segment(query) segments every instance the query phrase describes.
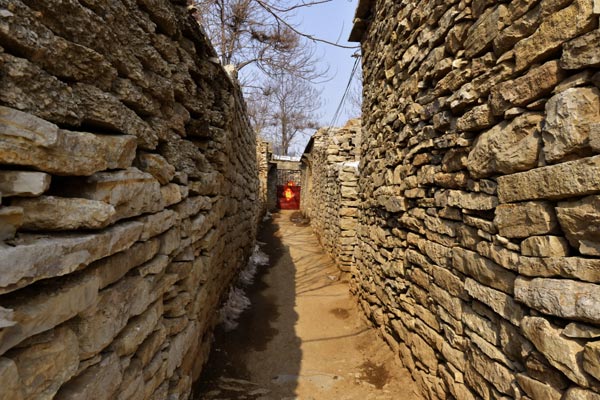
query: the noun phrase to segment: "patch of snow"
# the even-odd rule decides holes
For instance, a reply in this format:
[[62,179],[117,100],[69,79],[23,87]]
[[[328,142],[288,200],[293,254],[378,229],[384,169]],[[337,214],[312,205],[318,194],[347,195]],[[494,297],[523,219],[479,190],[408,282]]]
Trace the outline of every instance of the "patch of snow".
[[231,331],[237,328],[238,324],[238,320],[243,311],[250,307],[251,303],[245,292],[245,288],[252,285],[259,266],[265,266],[269,264],[269,259],[268,255],[261,251],[260,246],[256,244],[252,255],[251,255],[245,268],[241,271],[237,281],[231,288],[226,301],[219,311],[220,321],[226,331]]

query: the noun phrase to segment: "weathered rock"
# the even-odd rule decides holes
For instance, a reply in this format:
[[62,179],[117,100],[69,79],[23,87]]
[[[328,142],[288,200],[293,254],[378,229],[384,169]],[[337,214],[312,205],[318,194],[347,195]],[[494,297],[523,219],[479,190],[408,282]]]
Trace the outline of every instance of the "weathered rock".
[[49,189],[51,180],[51,176],[45,173],[24,171],[0,171],[0,194],[4,197],[16,196],[23,197],[33,197],[41,195]]
[[592,327],[594,326],[578,323],[569,323],[562,332],[563,335],[570,338],[580,338],[591,339],[600,338],[600,327]]
[[5,308],[14,310],[12,320],[17,323],[0,331],[0,355],[27,338],[56,326],[94,305],[97,299],[99,282],[98,277],[87,275],[80,276],[65,279],[61,282],[50,282],[36,289],[36,293],[20,293],[1,300],[0,305]]
[[[600,56],[597,50],[597,44],[600,40],[600,30],[598,29],[578,37],[564,44],[560,64],[563,69],[577,69],[589,67],[596,67],[600,66]],[[598,1],[594,1],[594,5],[595,7]]]
[[470,278],[467,278],[465,282],[465,288],[469,295],[488,306],[501,316],[518,327],[525,314],[524,309],[511,298],[504,293],[485,286]]
[[55,125],[32,115],[13,109],[5,107],[0,107],[0,127],[2,140],[0,142],[0,161],[6,164],[30,166],[43,171],[60,175],[88,175],[110,168],[127,168],[133,160],[136,146],[134,136],[120,136],[116,137],[90,134],[92,133],[66,131],[59,128]]
[[522,322],[521,326],[525,335],[546,358],[550,364],[561,371],[570,379],[580,385],[584,386],[588,385],[589,379],[583,370],[582,365],[582,356],[584,347],[577,341],[565,338],[561,334],[561,329],[554,327],[546,319],[539,317],[525,317]]
[[577,201],[560,202],[556,209],[559,222],[569,242],[573,247],[578,248],[582,254],[600,256],[600,233],[597,228],[600,221],[600,196],[589,196]]
[[[72,234],[50,237],[42,237],[34,235],[25,235],[21,234],[14,247],[0,247],[0,293],[9,292],[39,280],[68,274],[89,264],[94,261],[126,249],[138,240],[143,229],[143,224],[135,222],[126,222],[107,229],[101,232],[92,234]],[[15,269],[14,264],[17,259],[19,263],[19,268]]]
[[509,369],[498,363],[492,360],[477,350],[473,349],[468,354],[468,358],[470,365],[470,367],[479,373],[499,391],[505,394],[510,395],[514,394],[511,384],[514,379],[513,375]]
[[496,208],[494,222],[501,236],[512,238],[525,238],[532,235],[540,235],[557,232],[558,230],[558,221],[554,209],[550,203],[546,202],[524,202],[526,203],[508,204],[501,204]]
[[600,342],[597,341],[588,343],[585,347],[583,355],[583,367],[586,372],[593,376],[600,381]]
[[515,283],[515,296],[517,300],[535,309],[548,314],[565,318],[585,321],[597,324],[600,320],[600,305],[596,300],[600,294],[600,285],[563,279],[554,279],[536,278],[532,280],[519,277]]
[[452,251],[453,256],[452,261],[452,267],[484,284],[512,295],[514,289],[514,282],[516,278],[516,274],[501,267],[492,261],[480,256],[476,253],[459,247],[454,247]]
[[170,182],[173,178],[175,174],[175,168],[166,161],[163,157],[158,154],[146,153],[143,152],[137,155],[136,166],[144,172],[149,173],[157,179],[162,186]]
[[117,355],[122,356],[132,354],[136,351],[139,346],[148,336],[155,329],[163,310],[162,302],[157,302],[142,314],[128,321],[127,325],[119,334],[113,342],[110,347],[111,350],[115,351]]
[[71,380],[62,386],[59,392],[56,394],[55,399],[60,400],[72,400],[83,399],[106,400],[112,399],[122,380],[121,362],[115,353],[107,353],[98,364],[93,365]]
[[523,275],[535,277],[559,277],[572,278],[589,282],[600,283],[600,260],[587,258],[575,257],[548,257],[544,258],[520,257],[518,264],[519,273]]
[[554,163],[570,157],[575,157],[579,154],[585,155],[589,151],[590,137],[600,136],[600,91],[596,88],[571,88],[552,97],[546,104],[546,119],[542,134],[544,142],[544,153],[546,161]]
[[0,358],[0,386],[2,389],[0,392],[0,399],[5,400],[22,400],[24,399],[21,385],[19,379],[19,375],[17,367],[13,360],[6,358]]
[[12,351],[8,354],[15,362],[18,368],[25,398],[53,398],[63,383],[69,380],[77,371],[79,363],[79,358],[77,338],[71,330],[65,327],[59,327],[48,333],[41,334],[42,338],[36,339],[33,344],[24,348]]
[[153,291],[153,279],[136,276],[131,276],[123,279],[100,292],[96,306],[77,317],[72,326],[78,337],[81,358],[88,358],[94,356],[109,345],[117,335],[126,325],[129,318],[144,312],[153,301],[163,293]]
[[547,383],[538,381],[527,376],[523,374],[518,374],[517,379],[518,383],[528,396],[533,399],[537,399],[560,400],[562,396],[562,392],[558,389],[553,387]]
[[543,59],[561,46],[565,42],[590,31],[597,26],[597,20],[592,13],[593,5],[592,0],[576,0],[569,6],[552,14],[542,22],[534,34],[515,45],[515,56],[517,69],[521,70],[534,63]]
[[565,77],[565,73],[559,66],[558,61],[553,60],[531,70],[525,75],[514,80],[507,81],[500,83],[491,89],[489,102],[493,115],[501,115],[511,108],[525,106],[542,97],[550,93],[557,84]]
[[583,389],[579,387],[572,387],[567,391],[563,400],[600,400],[600,394],[592,391]]
[[[0,241],[2,241],[14,238],[15,235],[18,229],[22,226],[24,218],[24,213],[22,208],[18,207],[2,207],[0,210]],[[0,252],[2,252],[2,248],[0,246]]]
[[582,196],[600,192],[600,155],[540,168],[529,171],[498,177],[498,195],[501,203],[540,199],[563,199],[569,197]]
[[569,248],[568,243],[564,238],[557,236],[534,236],[526,239],[521,243],[521,252],[524,256],[543,257],[565,257],[569,255]]
[[456,129],[463,131],[477,131],[488,128],[494,125],[495,120],[491,110],[488,104],[482,104],[484,105],[477,106],[467,112],[456,121]]
[[445,207],[446,206],[454,207],[471,210],[490,210],[495,208],[498,204],[498,200],[496,197],[480,193],[474,193],[456,190],[448,190],[440,194],[436,194],[435,200],[437,206]]
[[105,202],[114,206],[116,212],[113,218],[115,220],[139,215],[143,213],[156,212],[161,209],[161,192],[159,183],[152,175],[140,171],[136,168],[130,168],[126,170],[111,172],[101,172],[87,178],[69,187],[66,193],[70,196]]
[[43,196],[29,199],[16,199],[11,203],[23,209],[23,228],[29,230],[43,230],[52,231],[86,229],[100,229],[105,227],[111,223],[116,211],[112,205],[99,201],[75,198],[67,198],[51,196]]

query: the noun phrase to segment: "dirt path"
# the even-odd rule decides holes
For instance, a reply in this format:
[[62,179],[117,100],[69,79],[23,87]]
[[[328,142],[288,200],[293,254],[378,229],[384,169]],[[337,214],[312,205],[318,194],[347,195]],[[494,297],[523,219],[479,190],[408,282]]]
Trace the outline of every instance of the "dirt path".
[[253,307],[242,314],[239,327],[231,332],[218,331],[216,343],[196,394],[195,399],[334,400],[352,400],[419,399],[409,374],[394,358],[390,350],[361,319],[355,303],[348,292],[347,282],[328,256],[324,255],[309,225],[291,222],[292,211],[280,211],[262,229],[258,239],[266,244],[263,249],[270,257],[270,265],[260,269],[254,284],[248,292]]

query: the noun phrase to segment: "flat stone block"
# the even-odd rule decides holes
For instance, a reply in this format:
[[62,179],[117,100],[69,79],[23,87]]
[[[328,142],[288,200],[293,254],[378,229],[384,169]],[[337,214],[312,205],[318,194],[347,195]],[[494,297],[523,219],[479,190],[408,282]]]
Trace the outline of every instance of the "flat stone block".
[[4,197],[18,196],[21,197],[33,197],[42,195],[49,188],[51,181],[51,176],[48,174],[40,172],[18,171],[0,171],[0,194]]
[[13,200],[12,204],[22,208],[24,213],[23,220],[23,228],[29,230],[57,231],[66,230],[89,229],[100,229],[105,227],[111,223],[116,212],[113,206],[100,201],[76,198],[67,198],[51,196],[41,196],[34,198],[22,198]]
[[139,238],[143,228],[143,224],[136,222],[126,222],[106,229],[101,232],[89,234],[63,234],[49,237],[29,234],[20,234],[12,247],[0,247],[0,294],[7,293],[28,285],[39,280],[68,274],[87,265],[99,259],[129,248]]
[[542,257],[565,257],[569,255],[569,246],[567,241],[563,237],[555,236],[534,236],[526,239],[521,243],[521,254],[525,256]]
[[0,306],[14,311],[12,318],[16,324],[0,331],[0,355],[29,337],[52,328],[73,317],[94,305],[98,295],[99,279],[92,275],[83,275],[76,277],[63,279],[60,283],[54,281],[36,288],[34,293],[25,291],[4,299],[0,302]]
[[600,256],[600,233],[597,228],[600,223],[600,196],[589,196],[577,201],[560,202],[556,209],[559,222],[569,242],[573,247],[578,248],[582,254],[596,256]]
[[[14,207],[4,207],[0,208],[0,241],[6,240],[14,238],[15,235],[18,229],[22,226],[24,217],[23,209],[19,207]],[[2,251],[0,246],[0,252]]]
[[498,195],[501,203],[540,199],[561,199],[582,196],[600,192],[600,155],[535,169],[510,175],[498,177]]
[[534,235],[541,235],[550,233],[554,233],[558,231],[558,221],[556,217],[554,209],[550,203],[546,202],[525,202],[514,204],[501,204],[496,208],[494,222],[501,236],[509,238],[525,238]]
[[574,281],[565,279],[556,279],[536,278],[531,280],[519,277],[515,283],[515,297],[518,301],[546,314],[552,315],[568,319],[574,319],[597,324],[600,323],[600,302],[596,301],[600,298],[600,285],[591,283]]

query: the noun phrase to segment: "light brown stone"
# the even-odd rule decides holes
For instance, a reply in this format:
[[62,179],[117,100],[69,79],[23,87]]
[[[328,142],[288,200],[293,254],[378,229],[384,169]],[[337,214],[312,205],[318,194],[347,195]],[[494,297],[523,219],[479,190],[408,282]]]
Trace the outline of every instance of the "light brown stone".
[[546,104],[546,119],[542,134],[544,142],[544,153],[546,161],[550,163],[558,162],[566,158],[589,152],[590,137],[600,134],[600,91],[596,88],[571,88],[555,95]]
[[[67,234],[53,237],[21,234],[13,247],[0,247],[0,293],[10,292],[34,282],[42,279],[65,275],[85,266],[94,261],[121,251],[129,247],[139,238],[143,228],[143,224],[136,222],[127,222],[108,228],[101,232],[90,234]],[[19,268],[15,270],[14,265],[17,259],[19,263]]]
[[160,186],[153,176],[132,167],[125,170],[110,172],[99,172],[70,187],[66,191],[70,196],[105,202],[114,206],[116,211],[115,220],[126,218],[146,213],[159,211],[161,207],[161,193]]
[[26,398],[23,396],[22,387],[19,380],[19,375],[17,367],[13,360],[6,358],[0,358],[0,389],[0,400],[22,400]]
[[530,36],[515,45],[515,56],[517,69],[521,70],[534,63],[543,59],[557,49],[565,42],[590,31],[596,27],[598,23],[592,12],[593,4],[592,0],[576,0],[569,6],[549,15],[540,25],[536,31]]
[[501,267],[492,261],[483,257],[476,253],[459,247],[455,247],[451,250],[453,255],[452,262],[452,267],[480,282],[481,283],[509,294],[512,294],[514,290],[514,282],[516,278],[516,274],[508,270]]
[[514,107],[520,107],[525,106],[540,98],[550,93],[559,82],[564,79],[565,74],[559,66],[558,61],[553,60],[531,70],[525,75],[518,78],[500,83],[492,88],[490,95],[489,102],[493,115],[502,115],[508,110]]
[[531,307],[544,313],[570,319],[582,320],[596,324],[600,322],[600,304],[596,301],[600,296],[600,285],[563,279],[556,279],[536,278],[531,280],[519,277],[515,283],[515,298],[519,301]]
[[34,335],[52,328],[73,317],[94,305],[97,299],[99,282],[98,278],[94,276],[83,275],[75,278],[65,279],[61,282],[51,282],[36,289],[36,293],[31,293],[27,295],[12,296],[8,299],[3,299],[0,304],[5,308],[14,310],[12,320],[17,324],[0,330],[0,354],[2,354],[25,339]]
[[559,277],[572,278],[589,282],[600,283],[600,260],[596,259],[576,257],[548,257],[544,258],[520,257],[518,264],[519,273],[523,275],[535,277]]
[[155,329],[163,310],[162,302],[158,301],[142,314],[129,320],[126,327],[120,332],[111,345],[110,349],[115,351],[120,356],[133,354],[150,333]]
[[[6,240],[14,238],[17,231],[23,224],[24,214],[23,209],[19,207],[2,207],[0,210],[0,241]],[[0,252],[3,250],[0,246]]]
[[600,400],[600,394],[589,390],[583,389],[579,387],[571,387],[566,393],[563,400]]
[[115,209],[113,206],[100,201],[76,198],[69,198],[50,196],[42,196],[34,198],[25,198],[13,200],[12,204],[22,208],[24,213],[23,224],[23,228],[29,230],[40,230],[53,231],[87,229],[100,229],[105,227],[111,223],[115,213]]
[[162,186],[170,182],[175,177],[175,168],[166,161],[163,157],[158,154],[156,154],[141,152],[137,157],[135,165],[144,172],[149,173],[157,179]]
[[[600,30],[597,29],[593,31],[578,37],[564,44],[560,62],[561,67],[565,69],[576,69],[600,66],[600,56],[597,47],[597,45],[600,40]],[[594,7],[598,2],[594,0]]]
[[436,193],[435,200],[437,206],[443,207],[448,206],[471,210],[490,210],[495,208],[498,204],[498,200],[496,197],[480,193],[475,193],[456,190],[448,190],[440,194]]
[[0,106],[0,162],[7,164],[29,166],[47,172],[59,175],[88,175],[110,168],[125,168],[130,165],[135,155],[136,143],[134,136],[123,136],[113,137],[81,132],[73,132],[60,129],[55,125],[32,115],[13,109]]
[[484,377],[489,382],[500,392],[509,395],[514,394],[511,384],[514,378],[510,370],[504,366],[492,360],[485,355],[475,349],[471,349],[469,353],[468,358],[471,367]]
[[565,257],[569,255],[569,249],[568,242],[563,237],[555,236],[534,236],[526,239],[521,243],[521,252],[524,256],[543,257]]
[[524,309],[509,296],[502,292],[490,288],[479,283],[471,278],[467,278],[465,282],[465,288],[470,296],[488,306],[498,314],[518,327],[525,314]]
[[77,371],[79,363],[79,358],[77,338],[71,330],[65,327],[60,327],[47,334],[42,334],[43,340],[36,340],[33,345],[10,352],[10,356],[15,362],[18,368],[25,398],[37,398],[52,399],[63,383],[69,380]]
[[561,400],[563,392],[558,389],[553,387],[547,383],[538,381],[529,377],[524,374],[517,374],[517,380],[520,386],[531,399]]
[[525,317],[522,322],[521,326],[525,335],[533,344],[546,358],[550,364],[561,371],[570,379],[580,385],[584,386],[588,385],[589,380],[582,368],[582,355],[584,347],[577,341],[565,338],[561,334],[561,329],[555,327],[549,323],[546,319],[539,317]]
[[588,343],[585,347],[583,355],[583,367],[585,371],[600,381],[600,342],[597,341]]
[[50,188],[51,176],[45,173],[40,172],[20,171],[0,171],[0,195],[4,197],[18,196],[21,197],[34,197],[42,194]]
[[557,232],[558,222],[553,208],[551,204],[546,202],[526,202],[515,204],[501,204],[496,208],[494,222],[501,236],[511,238],[525,238],[534,235],[540,235]]
[[580,200],[574,201],[560,202],[556,209],[559,222],[569,242],[573,247],[578,248],[582,254],[600,256],[600,233],[597,228],[600,221],[600,196],[589,196]]
[[582,196],[600,192],[600,155],[587,158],[571,161],[505,176],[498,177],[498,195],[501,203],[540,199],[563,199],[569,197]]
[[564,336],[572,338],[576,338],[593,339],[600,338],[600,327],[595,327],[590,325],[578,323],[569,323],[562,332]]
[[107,353],[99,363],[90,367],[61,387],[55,398],[58,400],[76,400],[83,399],[106,400],[114,399],[114,395],[122,380],[121,362],[115,353]]
[[88,358],[94,356],[109,345],[118,334],[126,325],[130,317],[138,315],[145,311],[148,307],[162,292],[158,291],[154,292],[153,278],[135,276],[130,276],[101,291],[98,296],[98,301],[94,307],[82,314],[73,322],[72,326],[78,337],[80,348],[80,358]]

